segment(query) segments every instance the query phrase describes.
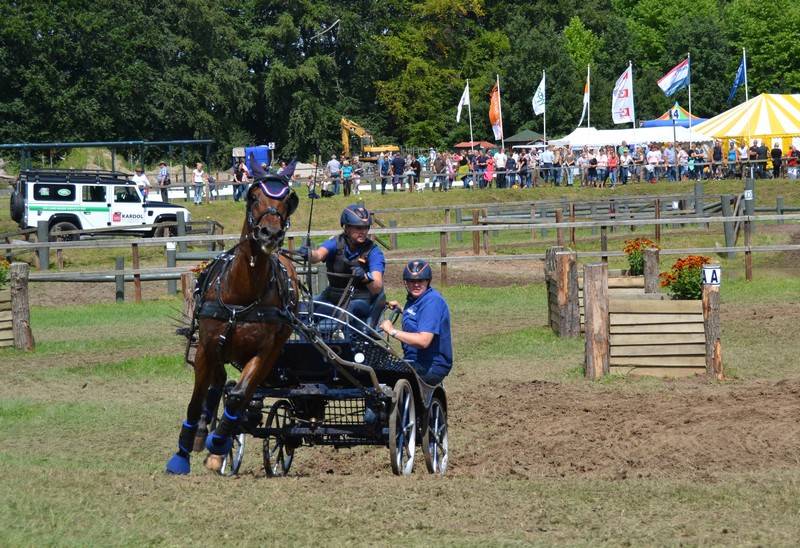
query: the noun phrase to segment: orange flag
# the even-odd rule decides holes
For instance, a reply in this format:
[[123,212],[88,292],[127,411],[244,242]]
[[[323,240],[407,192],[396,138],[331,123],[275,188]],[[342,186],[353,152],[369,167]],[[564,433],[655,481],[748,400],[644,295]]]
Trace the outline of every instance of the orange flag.
[[495,140],[501,140],[503,136],[503,131],[500,101],[500,91],[497,83],[492,88],[490,99],[489,118],[494,134]]

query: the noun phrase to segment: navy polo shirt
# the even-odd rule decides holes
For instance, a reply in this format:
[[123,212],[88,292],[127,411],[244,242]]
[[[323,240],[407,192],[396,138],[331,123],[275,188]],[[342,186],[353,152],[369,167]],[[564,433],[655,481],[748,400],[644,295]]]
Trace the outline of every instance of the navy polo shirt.
[[426,332],[434,334],[431,344],[426,349],[419,349],[403,343],[404,357],[408,360],[413,361],[426,371],[434,367],[443,369],[444,375],[451,369],[453,360],[449,308],[441,294],[430,286],[419,298],[415,299],[408,297],[403,313],[402,325],[403,331],[414,333]]
[[[382,275],[385,271],[385,259],[383,254],[378,245],[374,245],[366,257],[368,266],[365,270],[369,272],[380,272]],[[333,269],[337,248],[337,235],[321,243],[321,247],[328,249],[328,254],[326,258],[326,265],[329,270]],[[356,250],[352,250],[345,244],[344,251],[345,258],[349,261],[356,259],[361,254],[362,250],[359,246]]]

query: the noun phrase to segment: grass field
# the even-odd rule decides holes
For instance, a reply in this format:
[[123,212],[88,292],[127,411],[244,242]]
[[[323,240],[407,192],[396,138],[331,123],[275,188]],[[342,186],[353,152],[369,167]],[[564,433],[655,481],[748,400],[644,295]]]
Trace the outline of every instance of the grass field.
[[544,325],[546,304],[542,285],[490,288],[459,286],[444,290],[453,312],[456,366],[447,384],[451,403],[451,474],[442,480],[427,476],[420,460],[414,477],[392,478],[385,448],[334,451],[326,448],[300,448],[289,479],[267,480],[261,468],[260,447],[250,442],[240,478],[221,478],[205,470],[195,455],[191,477],[168,477],[161,471],[174,446],[191,387],[192,374],[181,365],[181,341],[171,333],[169,317],[181,304],[172,299],[120,305],[104,304],[35,308],[31,316],[38,349],[34,354],[0,350],[0,490],[0,545],[84,545],[224,543],[228,544],[491,545],[674,545],[678,544],[791,545],[800,536],[800,445],[796,414],[800,384],[796,359],[800,329],[800,278],[796,275],[750,282],[726,281],[723,287],[723,352],[729,382],[639,380],[613,377],[596,384],[581,380],[582,341],[557,339]]

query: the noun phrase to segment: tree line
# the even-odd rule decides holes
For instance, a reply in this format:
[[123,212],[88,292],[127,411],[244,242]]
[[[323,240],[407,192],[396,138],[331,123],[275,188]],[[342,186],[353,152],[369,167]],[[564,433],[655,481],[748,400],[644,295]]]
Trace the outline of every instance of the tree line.
[[[767,3],[750,0],[532,0],[524,3],[506,0],[224,0],[97,0],[91,3],[66,0],[0,2],[0,136],[3,142],[215,138],[220,159],[228,155],[231,146],[276,141],[283,155],[304,158],[340,150],[339,117],[353,118],[376,136],[377,143],[445,147],[470,136],[466,116],[456,125],[455,110],[466,80],[470,80],[475,138],[492,136],[487,114],[490,88],[499,74],[506,136],[523,129],[542,130],[542,117],[534,117],[530,102],[543,70],[547,71],[547,134],[554,137],[573,130],[580,116],[587,63],[592,65],[592,124],[611,128],[610,97],[615,80],[632,60],[637,119],[648,119],[662,114],[676,100],[688,107],[685,90],[668,99],[656,86],[656,80],[691,52],[693,109],[698,116],[710,117],[727,108],[726,101],[744,46],[747,50],[750,97],[762,92],[786,93],[800,90],[800,2],[779,0]],[[743,88],[733,102],[743,102]]]

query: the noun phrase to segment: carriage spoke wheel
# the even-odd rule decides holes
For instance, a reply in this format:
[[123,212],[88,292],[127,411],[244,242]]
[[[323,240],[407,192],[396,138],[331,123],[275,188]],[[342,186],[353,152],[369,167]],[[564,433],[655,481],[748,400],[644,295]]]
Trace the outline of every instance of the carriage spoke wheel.
[[433,398],[430,408],[427,414],[427,423],[424,435],[422,441],[427,470],[432,474],[443,475],[446,473],[448,458],[447,412],[442,403],[438,398]]
[[[294,454],[294,447],[288,445],[283,433],[269,434],[265,437],[263,445],[263,456],[265,472],[268,477],[279,477],[287,475],[292,463]],[[272,405],[267,416],[266,428],[282,431],[295,425],[295,417],[291,404],[286,400],[279,400]]]
[[224,456],[219,472],[222,476],[232,476],[237,475],[241,466],[244,457],[245,449],[245,435],[243,432],[233,436],[233,442],[231,450]]
[[393,473],[397,475],[410,475],[413,470],[416,441],[416,420],[414,396],[410,383],[405,379],[401,379],[394,385],[392,410],[389,419],[389,444],[391,464]]

